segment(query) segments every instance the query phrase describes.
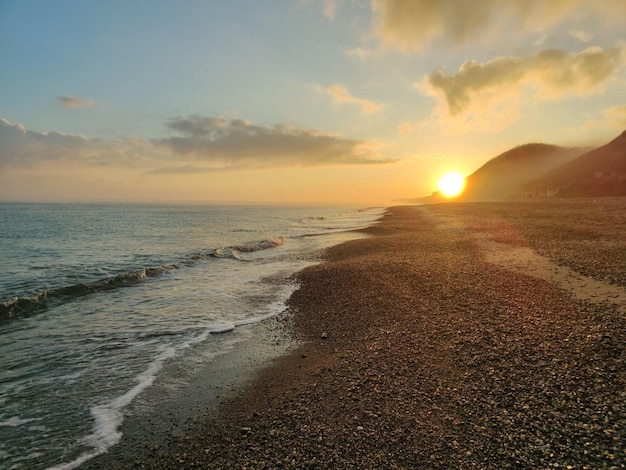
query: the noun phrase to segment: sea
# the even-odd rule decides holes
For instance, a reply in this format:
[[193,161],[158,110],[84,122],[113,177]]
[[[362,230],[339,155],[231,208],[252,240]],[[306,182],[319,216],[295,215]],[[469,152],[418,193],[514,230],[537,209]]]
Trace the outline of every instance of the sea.
[[188,383],[196,371],[206,371],[218,357],[224,363],[240,341],[254,341],[255,327],[286,312],[286,301],[298,287],[293,274],[320,261],[320,253],[326,248],[364,235],[354,231],[371,225],[382,216],[384,209],[374,207],[234,205],[76,204],[0,203],[0,469],[73,469],[119,444],[126,414],[139,399],[145,411],[158,406],[159,394],[151,400],[149,390],[158,383],[168,384],[170,394],[176,394],[180,369]]

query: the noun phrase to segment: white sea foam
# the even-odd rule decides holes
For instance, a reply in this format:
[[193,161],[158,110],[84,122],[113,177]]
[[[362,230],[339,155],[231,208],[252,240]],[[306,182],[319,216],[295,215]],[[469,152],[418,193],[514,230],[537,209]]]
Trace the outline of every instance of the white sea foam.
[[227,332],[229,332],[235,329],[236,325],[233,323],[226,323],[224,324],[220,324],[213,327],[209,330],[209,333],[214,334],[219,334]]
[[129,405],[139,394],[153,383],[165,361],[175,356],[178,348],[172,347],[164,348],[157,357],[150,364],[147,369],[137,376],[137,385],[122,395],[105,404],[95,406],[91,408],[90,413],[94,421],[92,434],[84,437],[82,441],[95,449],[83,454],[73,461],[52,467],[48,470],[68,470],[76,468],[85,462],[105,452],[112,446],[118,443],[122,436],[119,427],[123,421],[122,409]]
[[285,237],[280,237],[272,238],[257,242],[251,242],[244,244],[239,245],[234,248],[241,252],[253,252],[275,247],[282,245],[285,241]]
[[204,331],[183,344],[164,348],[146,370],[137,376],[138,384],[124,394],[105,404],[92,407],[90,413],[94,421],[93,432],[81,440],[95,450],[83,454],[73,461],[49,468],[48,470],[70,470],[78,467],[87,461],[105,452],[120,441],[122,434],[119,429],[123,421],[123,415],[122,410],[132,402],[143,390],[152,385],[165,361],[176,356],[177,352],[198,343],[205,341],[209,335],[231,331],[238,327],[256,324],[273,317],[284,311],[286,300],[296,288],[296,285],[291,285],[282,291],[278,300],[269,306],[269,313],[230,323],[212,325]]
[[274,317],[280,313],[279,311],[273,311],[265,315],[258,316],[245,319],[234,322],[234,327],[239,327],[257,324],[262,322],[270,318]]
[[282,313],[286,310],[286,303],[289,298],[298,287],[298,285],[294,283],[285,285],[274,302],[270,303],[267,307],[268,313],[240,320],[234,322],[235,327],[239,327],[257,324],[274,317]]
[[[2,417],[8,466],[22,461],[40,448],[20,441],[20,436],[27,428],[35,434],[32,442],[46,440],[38,465],[70,470],[105,452],[122,438],[122,425],[128,410],[142,393],[162,379],[164,387],[178,382],[167,374],[169,360],[182,361],[187,365],[205,367],[214,357],[228,352],[238,340],[255,335],[253,328],[237,332],[281,313],[296,285],[282,286],[291,275],[317,259],[317,251],[343,240],[343,235],[333,234],[377,218],[376,210],[367,214],[336,214],[335,209],[311,208],[204,207],[194,208],[107,206],[100,207],[53,207],[61,225],[75,226],[77,235],[68,245],[56,238],[55,226],[43,233],[56,243],[54,251],[63,253],[63,266],[53,269],[60,260],[48,253],[39,238],[19,238],[17,259],[28,261],[33,268],[46,267],[45,277],[0,279],[0,302],[17,292],[23,297],[41,285],[49,285],[58,295],[22,329],[11,323],[5,327],[8,340],[0,345],[0,405],[15,404],[17,411]],[[50,207],[20,206],[14,210],[33,212],[32,223],[15,227],[15,233],[34,232],[31,225],[46,217]],[[45,364],[32,376],[16,376],[6,373],[22,367],[30,374],[30,363]],[[31,416],[45,416],[45,421],[27,424],[23,421]],[[185,350],[205,340],[207,345],[185,354]],[[312,232],[335,235],[317,238],[305,237]],[[66,455],[67,462],[59,464],[59,455]],[[298,222],[303,213],[312,217]],[[16,219],[27,223],[30,219],[20,216]],[[134,282],[148,276],[147,282]],[[31,403],[24,396],[36,397]],[[147,405],[154,398],[145,396]],[[269,298],[277,301],[268,306]],[[226,335],[210,335],[219,331]],[[287,238],[275,237],[278,232]]]
[[137,385],[122,395],[105,404],[95,406],[90,409],[90,413],[94,421],[93,432],[80,440],[94,449],[87,452],[72,461],[48,468],[47,470],[70,470],[78,467],[87,461],[105,452],[120,441],[122,434],[119,429],[123,421],[123,415],[122,410],[127,406],[142,392],[153,384],[165,361],[176,356],[179,351],[188,348],[194,344],[204,342],[213,330],[207,329],[201,333],[180,345],[162,347],[157,357],[149,364],[148,368],[137,376]]
[[27,429],[32,432],[46,432],[50,430],[47,426],[28,426],[28,428]]
[[65,374],[58,376],[43,377],[38,380],[38,384],[44,385],[56,382],[62,382],[68,385],[74,383],[76,379],[80,378],[84,373],[84,371],[80,371],[68,374]]
[[42,418],[21,418],[18,416],[14,416],[2,422],[0,422],[0,427],[16,427],[34,421],[40,420]]

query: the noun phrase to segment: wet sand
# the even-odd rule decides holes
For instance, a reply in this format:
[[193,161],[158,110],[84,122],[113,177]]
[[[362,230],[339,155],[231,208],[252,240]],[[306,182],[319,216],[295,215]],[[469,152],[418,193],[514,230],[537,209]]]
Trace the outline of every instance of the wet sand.
[[333,247],[325,255],[325,262],[297,275],[302,287],[292,295],[284,328],[302,344],[264,369],[220,405],[219,410],[198,418],[187,431],[149,449],[93,462],[111,468],[512,468],[626,468],[626,198],[614,199],[431,205],[391,208],[382,222],[367,230],[372,236]]

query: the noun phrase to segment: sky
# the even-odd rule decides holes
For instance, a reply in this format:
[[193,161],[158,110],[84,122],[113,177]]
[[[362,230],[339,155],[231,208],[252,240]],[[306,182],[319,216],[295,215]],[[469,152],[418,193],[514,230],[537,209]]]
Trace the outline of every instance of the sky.
[[100,2],[65,0],[0,0],[0,201],[85,202],[228,202],[388,204],[433,193],[440,177],[451,170],[468,175],[490,159],[518,145],[533,142],[570,146],[602,145],[626,130],[626,2],[622,0],[111,0]]

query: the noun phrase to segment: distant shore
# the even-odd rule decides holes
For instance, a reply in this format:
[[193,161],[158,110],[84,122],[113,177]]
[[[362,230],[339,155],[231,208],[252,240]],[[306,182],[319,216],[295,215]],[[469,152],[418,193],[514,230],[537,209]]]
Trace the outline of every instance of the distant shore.
[[380,223],[366,230],[372,237],[345,243],[327,250],[324,262],[297,275],[302,287],[291,296],[285,328],[301,344],[255,376],[216,412],[199,418],[189,430],[148,453],[96,460],[86,466],[106,463],[108,468],[595,468],[626,468],[626,198],[610,199],[451,204],[392,207]]

